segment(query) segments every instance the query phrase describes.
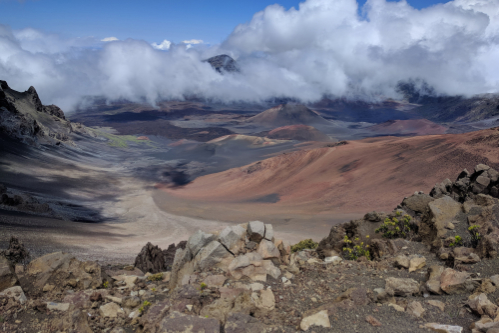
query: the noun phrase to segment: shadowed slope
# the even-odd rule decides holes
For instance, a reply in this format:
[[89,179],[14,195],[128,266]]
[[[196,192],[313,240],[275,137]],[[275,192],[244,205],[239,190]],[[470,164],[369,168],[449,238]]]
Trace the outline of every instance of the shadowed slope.
[[330,141],[329,137],[323,133],[311,126],[301,124],[299,125],[293,125],[280,127],[273,130],[268,133],[267,137],[271,139],[296,140],[301,141]]

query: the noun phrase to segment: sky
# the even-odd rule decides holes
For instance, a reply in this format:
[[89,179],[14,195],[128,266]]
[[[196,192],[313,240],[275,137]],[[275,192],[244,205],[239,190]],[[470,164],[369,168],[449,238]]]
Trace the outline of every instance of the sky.
[[[34,85],[45,105],[53,103],[70,112],[85,103],[87,96],[99,95],[110,101],[121,99],[147,102],[153,105],[159,100],[195,97],[221,102],[259,102],[274,98],[291,98],[306,102],[317,101],[324,97],[373,101],[402,97],[397,88],[401,82],[411,82],[424,93],[439,95],[466,95],[499,92],[499,0],[456,0],[446,1],[330,0],[282,1],[277,4],[261,0],[247,1],[224,0],[140,1],[89,0],[85,1],[23,0],[0,0],[0,79],[7,81],[12,88],[22,91]],[[238,62],[240,72],[220,75],[202,60],[219,54],[228,54]]]
[[[176,42],[195,39],[204,41],[211,44],[221,43],[232,31],[238,24],[250,21],[253,15],[271,5],[277,3],[288,9],[292,7],[298,8],[300,1],[292,0],[271,1],[267,0],[150,0],[137,1],[133,0],[73,0],[69,1],[53,0],[0,0],[0,23],[8,25],[13,29],[21,29],[29,27],[49,33],[63,34],[67,37],[86,37],[93,36],[100,39],[108,37],[142,39],[151,42],[159,43],[165,39]],[[442,0],[408,0],[409,5],[419,9],[448,1]],[[358,1],[360,8],[364,5],[366,0]]]

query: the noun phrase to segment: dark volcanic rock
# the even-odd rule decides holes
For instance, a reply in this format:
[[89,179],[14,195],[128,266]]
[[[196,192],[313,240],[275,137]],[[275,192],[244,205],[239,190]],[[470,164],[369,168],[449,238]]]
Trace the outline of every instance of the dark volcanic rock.
[[205,61],[209,63],[216,71],[220,73],[227,72],[238,72],[239,70],[236,61],[231,57],[227,55],[223,54],[222,55],[218,55],[210,58],[206,60]]
[[2,254],[13,264],[19,264],[17,263],[27,264],[30,258],[30,254],[22,242],[16,237],[12,236],[9,243],[9,249],[2,251],[0,251],[0,255]]
[[141,251],[137,256],[135,260],[135,266],[144,272],[156,273],[171,270],[177,249],[185,249],[187,241],[183,241],[178,243],[178,245],[172,244],[165,250],[153,245],[149,242],[143,247]]
[[165,261],[165,256],[162,250],[158,246],[154,246],[149,241],[142,249],[138,255],[135,260],[135,266],[144,272],[156,273],[161,272],[166,270]]
[[482,164],[478,164],[475,168],[474,172],[470,174],[466,169],[461,172],[455,182],[451,182],[448,178],[441,183],[436,184],[430,192],[430,196],[434,198],[440,198],[446,195],[451,196],[455,201],[463,202],[470,199],[474,199],[479,194],[484,194],[489,195],[495,198],[499,198],[499,173],[494,169]]
[[54,105],[46,105],[42,107],[43,112],[44,112],[62,119],[66,119],[64,113],[58,106]]

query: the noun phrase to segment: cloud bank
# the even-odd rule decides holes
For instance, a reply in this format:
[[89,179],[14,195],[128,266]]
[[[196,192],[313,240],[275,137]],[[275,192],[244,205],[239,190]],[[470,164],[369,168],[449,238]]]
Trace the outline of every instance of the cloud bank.
[[[237,26],[221,45],[208,46],[196,39],[175,44],[165,40],[158,44],[135,40],[101,42],[92,38],[66,40],[31,29],[15,31],[0,25],[0,78],[8,81],[15,89],[24,90],[32,84],[36,87],[44,103],[54,103],[70,111],[84,95],[99,95],[112,99],[146,100],[152,103],[161,99],[181,99],[187,96],[202,97],[224,102],[245,101],[257,102],[276,97],[290,97],[306,102],[318,100],[324,95],[368,100],[383,97],[399,97],[396,91],[398,82],[412,80],[426,81],[439,94],[465,94],[494,93],[499,91],[499,9],[496,0],[457,0],[420,10],[414,9],[405,1],[368,0],[364,7],[359,9],[356,0],[306,0],[297,8],[286,9],[275,4],[255,14],[251,21]],[[238,61],[241,73],[218,75],[203,59],[222,53],[230,54]]]

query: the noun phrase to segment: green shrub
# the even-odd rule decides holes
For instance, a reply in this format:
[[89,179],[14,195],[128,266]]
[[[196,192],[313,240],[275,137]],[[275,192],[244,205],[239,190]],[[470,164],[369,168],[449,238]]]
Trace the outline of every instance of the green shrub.
[[[365,256],[368,260],[372,260],[371,259],[369,248],[369,245],[366,245],[357,238],[355,238],[352,242],[346,234],[343,241],[345,246],[343,248],[344,257],[348,260],[356,260],[361,257]],[[367,235],[366,238],[370,238]]]
[[303,251],[301,250],[308,249],[314,249],[318,247],[318,243],[313,241],[312,239],[305,239],[307,240],[303,240],[296,244],[291,247],[291,251],[294,252]]
[[449,244],[450,247],[461,246],[463,245],[463,241],[461,237],[458,235],[454,236],[455,240]]
[[202,282],[200,285],[200,289],[203,290],[207,288],[208,287],[206,283]]
[[163,273],[158,273],[156,274],[151,275],[146,278],[150,281],[159,281],[163,279]]
[[411,230],[411,226],[410,224],[411,218],[409,215],[405,215],[400,221],[395,217],[391,218],[386,218],[384,222],[380,227],[375,230],[376,234],[381,232],[383,237],[388,238],[401,238],[399,237],[405,238]]
[[139,313],[140,311],[141,313],[147,309],[147,306],[148,308],[151,304],[150,302],[146,300],[147,301],[144,301],[142,305],[139,309]]
[[109,288],[109,282],[108,281],[104,281],[102,287],[105,289]]

